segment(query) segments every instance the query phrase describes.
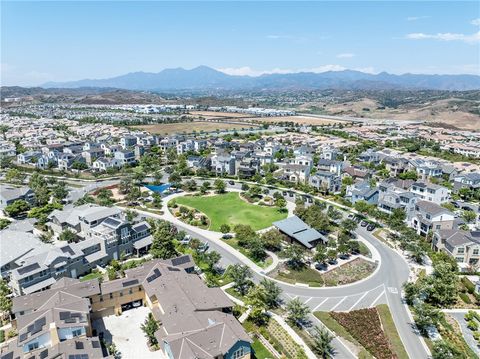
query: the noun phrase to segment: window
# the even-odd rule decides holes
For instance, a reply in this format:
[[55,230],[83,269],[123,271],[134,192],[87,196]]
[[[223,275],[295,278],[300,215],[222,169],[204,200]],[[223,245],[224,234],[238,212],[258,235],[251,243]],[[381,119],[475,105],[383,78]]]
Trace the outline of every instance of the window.
[[464,254],[465,249],[463,248],[458,248],[457,251],[458,254]]
[[103,296],[98,297],[100,298],[100,302],[103,302]]
[[76,329],[72,331],[72,335],[73,337],[77,337],[81,335],[82,335],[82,330],[80,329]]
[[129,294],[132,294],[133,293],[133,289],[131,287],[129,290]]
[[39,343],[37,342],[32,343],[28,344],[28,351],[31,351],[39,348]]
[[464,258],[462,257],[457,257],[455,258],[458,263],[462,263],[464,260]]
[[109,295],[110,299],[113,299],[113,293],[110,293]]
[[244,348],[242,347],[240,348],[233,353],[232,358],[233,359],[238,359],[244,356],[245,355],[244,350]]
[[479,249],[474,249],[473,251],[473,255],[478,255],[479,253]]

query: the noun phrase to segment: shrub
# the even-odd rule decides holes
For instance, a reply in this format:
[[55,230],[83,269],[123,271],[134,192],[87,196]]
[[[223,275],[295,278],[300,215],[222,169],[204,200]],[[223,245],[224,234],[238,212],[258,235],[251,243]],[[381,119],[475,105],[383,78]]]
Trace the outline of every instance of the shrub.
[[3,343],[5,340],[5,334],[4,330],[0,330],[0,343]]
[[472,330],[473,331],[477,331],[478,329],[478,324],[475,320],[471,320],[467,322],[467,325],[468,329]]
[[474,331],[472,334],[475,340],[478,341],[480,340],[480,332],[478,331]]
[[463,301],[467,304],[471,304],[471,301],[469,297],[466,293],[459,293],[459,295],[462,300]]
[[475,287],[473,283],[466,277],[462,277],[461,281],[465,288],[467,289],[468,293],[473,294],[475,291]]

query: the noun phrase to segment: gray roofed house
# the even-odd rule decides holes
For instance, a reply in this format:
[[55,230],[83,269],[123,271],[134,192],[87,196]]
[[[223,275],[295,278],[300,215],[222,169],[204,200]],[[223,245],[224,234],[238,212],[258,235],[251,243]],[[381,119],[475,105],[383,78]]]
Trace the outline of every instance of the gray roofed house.
[[432,248],[436,251],[442,251],[448,254],[455,259],[461,269],[464,270],[473,267],[475,271],[479,269],[480,259],[480,236],[477,236],[477,232],[470,232],[457,229],[448,229],[435,232],[432,241]]
[[312,228],[304,222],[297,216],[292,216],[280,221],[274,222],[273,224],[276,228],[289,237],[294,240],[298,242],[304,246],[309,249],[313,248],[320,242],[327,243],[328,239],[315,229]]
[[0,232],[0,249],[1,247],[0,255],[1,273],[3,273],[14,269],[18,267],[17,263],[27,258],[49,250],[52,246],[44,243],[38,238],[31,233],[25,232],[13,231],[9,229],[5,229]]
[[5,185],[2,185],[0,189],[0,208],[3,209],[10,204],[18,200],[24,200],[29,203],[33,204],[35,200],[35,194],[30,188],[25,186],[21,187],[17,187]]

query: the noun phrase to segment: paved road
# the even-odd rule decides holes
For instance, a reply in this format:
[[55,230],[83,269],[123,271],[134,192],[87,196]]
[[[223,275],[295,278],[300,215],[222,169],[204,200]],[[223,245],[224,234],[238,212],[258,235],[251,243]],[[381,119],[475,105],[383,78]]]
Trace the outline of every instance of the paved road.
[[[427,352],[419,337],[413,328],[413,324],[406,307],[403,302],[401,295],[401,290],[409,275],[409,269],[408,265],[402,256],[382,243],[363,227],[357,227],[356,234],[368,241],[379,253],[381,260],[378,270],[371,276],[365,280],[349,285],[327,288],[313,288],[293,285],[285,283],[278,283],[283,291],[284,299],[288,300],[298,298],[309,306],[312,311],[348,311],[356,309],[372,307],[378,304],[384,303],[389,305],[395,324],[409,356],[416,359],[428,358]],[[218,240],[202,233],[199,229],[185,224],[176,220],[175,225],[180,229],[210,244],[210,248],[221,254],[222,260],[221,264],[225,266],[234,263],[245,263],[231,247],[219,244]],[[338,358],[352,358],[355,356],[336,338],[334,343]],[[112,184],[108,181],[88,185],[89,190]],[[265,275],[259,270],[254,273],[254,280],[259,281]],[[242,186],[236,180],[234,185],[229,187],[238,189]],[[83,195],[81,188],[76,195]],[[291,197],[286,197],[290,202],[295,200]],[[146,212],[142,213],[146,215],[156,217]]]

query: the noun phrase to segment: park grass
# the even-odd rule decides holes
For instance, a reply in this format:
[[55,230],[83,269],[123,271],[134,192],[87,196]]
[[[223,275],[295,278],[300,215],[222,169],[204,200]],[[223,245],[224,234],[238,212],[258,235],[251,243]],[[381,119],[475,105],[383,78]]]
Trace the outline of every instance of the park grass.
[[379,314],[384,331],[388,338],[394,352],[399,359],[407,359],[409,358],[402,341],[399,335],[387,304],[381,304],[377,306],[377,310]]
[[235,238],[232,238],[227,240],[223,239],[221,240],[244,255],[257,265],[260,267],[265,269],[273,263],[273,259],[269,256],[266,257],[265,260],[260,260],[254,259],[246,248],[240,246]]
[[242,200],[237,192],[231,192],[212,196],[189,196],[179,197],[175,199],[176,203],[194,208],[205,214],[210,220],[211,224],[209,229],[213,231],[220,231],[221,224],[227,224],[232,227],[238,224],[250,225],[255,230],[259,230],[265,228],[270,227],[274,221],[278,221],[287,217],[287,213],[279,211],[277,207],[269,207],[249,204]]

